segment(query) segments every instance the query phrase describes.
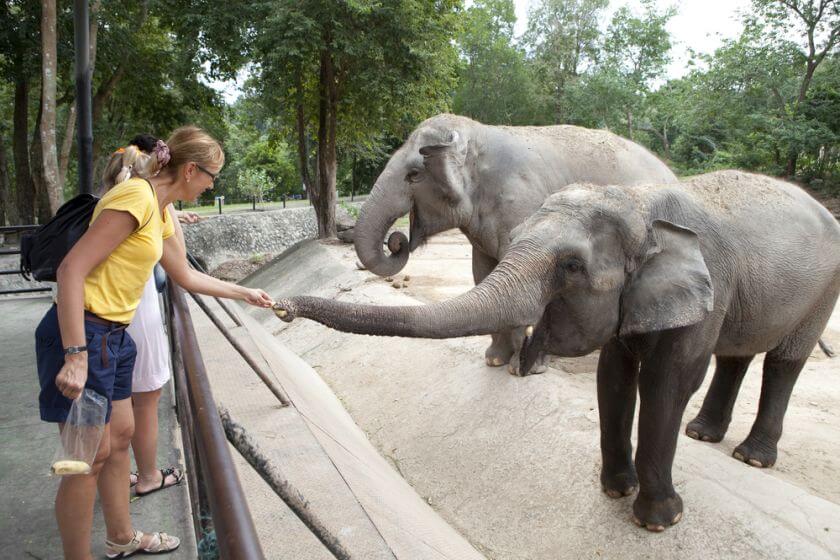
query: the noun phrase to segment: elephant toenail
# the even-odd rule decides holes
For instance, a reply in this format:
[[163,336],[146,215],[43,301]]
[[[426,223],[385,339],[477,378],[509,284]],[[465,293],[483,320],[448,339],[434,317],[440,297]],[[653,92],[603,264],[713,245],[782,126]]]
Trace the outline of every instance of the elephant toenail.
[[663,532],[666,528],[662,525],[655,525],[649,524],[645,526],[647,530],[653,532]]
[[683,514],[684,513],[680,512],[673,518],[672,523],[672,525],[680,522],[683,516]]
[[710,436],[704,435],[702,437],[701,435],[701,440],[705,442],[711,442],[712,440],[712,438]]
[[699,437],[700,437],[698,432],[693,430],[687,430],[686,433],[687,436],[694,439],[699,439]]
[[616,499],[621,497],[622,493],[616,490],[608,489],[610,490],[605,490],[606,494],[611,498]]
[[762,463],[755,459],[749,459],[748,463],[752,466],[760,468],[763,468],[764,465]]
[[632,518],[633,523],[637,525],[638,527],[642,527],[644,526],[640,520],[634,515]]
[[740,452],[736,451],[734,452],[733,453],[733,457],[740,461],[745,461],[745,458]]

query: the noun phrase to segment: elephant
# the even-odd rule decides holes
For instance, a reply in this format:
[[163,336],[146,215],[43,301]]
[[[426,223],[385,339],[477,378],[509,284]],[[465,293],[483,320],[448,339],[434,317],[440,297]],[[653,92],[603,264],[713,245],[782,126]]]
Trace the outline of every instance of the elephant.
[[[308,317],[338,330],[373,335],[443,338],[483,334],[523,326],[527,333],[519,354],[524,369],[542,352],[563,356],[581,356],[601,347],[597,371],[597,387],[602,453],[601,485],[610,498],[627,496],[639,490],[633,505],[634,521],[650,530],[660,531],[682,519],[683,502],[673,487],[671,473],[682,416],[691,395],[699,388],[713,355],[717,368],[699,414],[687,425],[686,434],[698,440],[720,441],[728,427],[741,381],[754,355],[766,352],[759,408],[749,436],[733,451],[734,458],[760,468],[775,464],[784,415],[798,376],[827,323],[840,293],[840,226],[829,212],[800,188],[777,179],[735,171],[722,171],[686,179],[680,185],[622,186],[571,185],[550,196],[538,211],[511,232],[514,238],[502,262],[477,286],[457,298],[427,306],[388,307],[360,305],[303,296],[278,301],[275,311],[280,318]],[[633,462],[631,436],[637,392],[640,398],[638,445]]]
[[[592,130],[573,126],[518,127],[484,125],[468,118],[449,114],[441,114],[424,121],[390,159],[361,209],[354,231],[354,243],[360,262],[370,271],[384,277],[396,275],[405,266],[410,253],[432,236],[445,230],[459,228],[472,245],[472,270],[476,284],[485,278],[503,256],[509,243],[511,230],[537,210],[549,194],[566,185],[579,181],[600,184],[676,183],[677,178],[665,164],[641,146],[605,130]],[[486,363],[491,366],[509,364],[510,373],[519,374],[519,361],[515,353],[523,336],[517,331],[492,333],[492,342],[485,354]],[[388,238],[389,256],[383,249],[383,242],[394,221],[409,213],[410,224],[409,239],[401,232],[394,232]],[[544,366],[537,362],[533,373],[544,371]]]

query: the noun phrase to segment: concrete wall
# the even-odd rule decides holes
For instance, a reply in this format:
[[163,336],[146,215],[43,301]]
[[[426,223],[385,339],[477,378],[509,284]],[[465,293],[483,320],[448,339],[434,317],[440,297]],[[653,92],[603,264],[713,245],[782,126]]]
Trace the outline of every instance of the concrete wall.
[[[194,255],[202,259],[211,270],[223,262],[234,259],[245,259],[255,255],[278,254],[299,241],[317,237],[317,224],[314,209],[310,207],[284,209],[262,212],[247,212],[218,215],[183,227],[188,250]],[[337,221],[341,224],[353,220],[341,206],[337,206],[336,211]],[[356,202],[352,206],[360,207],[362,203]]]

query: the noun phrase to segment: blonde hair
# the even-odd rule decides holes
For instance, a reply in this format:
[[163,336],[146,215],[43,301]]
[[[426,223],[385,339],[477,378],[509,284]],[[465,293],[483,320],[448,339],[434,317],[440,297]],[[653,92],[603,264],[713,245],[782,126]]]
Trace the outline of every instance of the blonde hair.
[[202,129],[195,126],[188,125],[179,128],[172,132],[166,143],[169,149],[171,159],[166,165],[164,170],[170,173],[175,173],[179,166],[192,162],[205,167],[221,168],[225,160],[224,152],[219,142]]
[[108,191],[114,186],[125,181],[133,176],[148,178],[156,174],[159,170],[156,154],[147,154],[132,144],[124,148],[120,148],[112,154],[105,168],[102,178],[102,191]]

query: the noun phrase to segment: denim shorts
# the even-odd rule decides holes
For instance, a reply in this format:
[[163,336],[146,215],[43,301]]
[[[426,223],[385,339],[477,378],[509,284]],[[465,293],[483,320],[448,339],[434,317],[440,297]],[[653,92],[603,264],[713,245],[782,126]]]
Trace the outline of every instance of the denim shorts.
[[[134,342],[123,326],[107,325],[85,318],[85,327],[88,361],[88,375],[85,387],[91,389],[108,399],[106,422],[110,420],[112,401],[125,399],[131,397],[132,372],[136,355],[136,350]],[[61,394],[55,383],[56,377],[64,364],[64,355],[57,315],[57,309],[54,304],[42,319],[35,332],[37,367],[41,390],[39,396],[40,413],[42,421],[53,422],[66,422],[72,401]]]

